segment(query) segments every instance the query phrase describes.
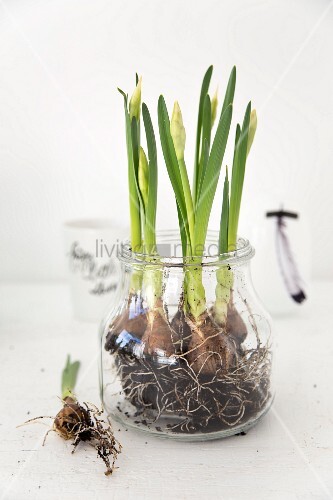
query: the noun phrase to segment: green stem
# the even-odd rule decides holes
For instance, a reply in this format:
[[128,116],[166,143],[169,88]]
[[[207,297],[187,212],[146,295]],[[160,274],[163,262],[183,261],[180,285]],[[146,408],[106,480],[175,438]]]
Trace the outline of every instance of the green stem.
[[[138,137],[139,129],[129,125],[129,115],[127,112],[126,117],[127,124],[126,129],[128,164],[129,199],[130,209],[131,248],[133,252],[140,252],[142,249],[142,221],[140,203],[140,199],[138,193],[138,185],[134,161],[134,157],[139,155],[138,144]],[[134,270],[131,276],[130,288],[132,293],[136,294],[141,290],[142,284],[142,270]],[[135,118],[133,118],[132,125],[134,125]],[[133,138],[136,145],[136,146],[133,145]],[[134,132],[135,137],[132,136]],[[134,147],[137,149],[134,151]]]
[[155,309],[160,300],[162,296],[163,272],[162,267],[155,263],[151,265],[148,264],[145,268],[143,275],[143,281],[145,289],[145,296],[147,304],[149,310]]
[[233,273],[227,266],[221,266],[216,272],[217,283],[215,291],[216,296],[215,307],[215,319],[218,324],[225,324],[227,315],[227,308],[230,300],[233,283],[234,278]]
[[143,277],[143,273],[141,269],[134,269],[131,275],[130,282],[130,293],[134,295],[138,293],[142,288]]
[[142,243],[141,234],[141,219],[140,212],[137,208],[137,200],[133,199],[134,194],[130,184],[129,194],[130,214],[131,246],[133,251],[140,251]]
[[228,167],[226,167],[226,173],[224,182],[223,195],[223,199],[221,216],[219,238],[219,254],[223,254],[228,252],[228,235],[229,213],[229,188],[228,171]]
[[191,265],[185,266],[185,288],[184,292],[185,298],[185,302],[187,306],[188,311],[197,321],[200,316],[206,309],[206,297],[205,290],[202,279],[202,269],[201,260],[202,259],[198,258],[197,265],[194,259],[191,260]]

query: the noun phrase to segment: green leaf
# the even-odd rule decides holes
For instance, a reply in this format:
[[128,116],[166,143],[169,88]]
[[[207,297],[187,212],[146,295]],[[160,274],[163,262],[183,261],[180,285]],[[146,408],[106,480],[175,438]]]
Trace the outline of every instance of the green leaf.
[[239,123],[238,122],[236,128],[235,141],[234,148],[233,165],[233,169],[236,161],[237,147],[237,146],[241,132],[241,128]]
[[145,242],[148,253],[152,253],[156,244],[156,234],[155,230],[156,220],[157,194],[158,177],[157,156],[156,143],[154,131],[149,111],[147,106],[144,102],[142,108],[142,113],[144,124],[148,151],[149,165],[148,188],[148,198],[145,225]]
[[234,66],[231,71],[229,78],[227,87],[224,100],[222,107],[222,110],[221,114],[223,114],[228,105],[233,103],[236,81],[236,67]]
[[[196,219],[195,240],[195,245],[199,250],[204,244],[206,236],[210,214],[215,194],[219,176],[228,137],[232,115],[232,104],[235,92],[236,78],[236,68],[233,67],[230,74],[226,90],[221,113],[212,148],[209,157],[199,192],[197,191]],[[207,104],[209,100],[205,99]]]
[[135,172],[133,156],[132,133],[129,113],[128,110],[128,97],[122,90],[118,89],[124,99],[125,126],[126,132],[126,140],[128,164],[128,173],[129,195],[130,214],[131,230],[131,243],[132,249],[138,251],[141,247],[141,221],[140,206],[138,194],[137,183],[135,175]]
[[245,172],[246,161],[247,157],[248,138],[251,110],[251,102],[248,103],[244,117],[242,128],[236,131],[235,151],[232,171],[231,188],[230,199],[229,216],[228,239],[228,251],[236,250],[237,246],[237,234],[240,209],[242,194]]
[[125,103],[125,107],[127,111],[128,98],[128,95],[118,87],[117,88],[118,92],[123,96]]
[[158,102],[158,116],[159,130],[163,154],[169,176],[174,192],[186,233],[188,241],[190,242],[188,219],[181,175],[179,166],[170,130],[170,122],[168,113],[165,102],[164,97],[161,95]]
[[61,389],[62,393],[62,397],[63,401],[67,396],[73,396],[73,392],[76,384],[77,376],[80,365],[80,361],[70,362],[70,355],[68,355],[65,367],[62,373]]
[[139,153],[140,149],[139,142],[139,134],[137,118],[133,117],[131,123],[131,134],[132,144],[133,166],[133,172],[135,183],[137,194],[140,204],[141,209],[145,214],[145,207],[141,192],[139,186],[139,177],[138,179],[139,171]]
[[193,196],[195,206],[197,198],[198,193],[199,173],[199,160],[201,140],[203,114],[203,111],[205,98],[208,93],[210,83],[212,75],[213,69],[212,64],[207,70],[204,76],[202,83],[200,95],[197,126],[196,141],[195,157],[194,168]]
[[131,131],[132,147],[133,159],[135,178],[137,179],[138,174],[139,156],[138,130],[137,121],[135,117],[133,117],[131,121]]
[[205,175],[206,168],[209,156],[211,136],[211,122],[212,118],[211,111],[211,103],[209,95],[207,94],[204,101],[203,117],[202,126],[202,142],[201,155],[199,165],[198,178],[197,197],[197,201],[199,198],[203,180]]
[[148,201],[148,190],[149,170],[149,166],[147,158],[144,150],[140,145],[139,157],[138,180],[139,187],[144,206],[144,210],[146,213]]
[[190,244],[192,244],[194,237],[195,212],[194,210],[192,197],[190,185],[186,165],[184,159],[180,158],[178,161],[181,177],[185,204],[187,217],[188,227],[189,225]]
[[223,194],[223,199],[221,217],[220,225],[219,240],[219,254],[228,253],[228,230],[229,208],[229,188],[228,171],[228,167],[226,167],[226,171],[224,183]]
[[[221,115],[218,125],[208,161],[205,176],[202,185],[200,196],[196,210],[195,231],[195,247],[200,251],[201,246],[203,246],[205,242],[209,219],[218,181],[222,163],[228,138],[232,115],[232,105],[230,104]],[[197,255],[201,255],[201,253],[195,253]]]
[[181,240],[182,248],[182,255],[185,256],[187,255],[187,238],[185,229],[183,221],[179,207],[177,202],[177,212],[179,225],[180,231]]
[[211,113],[211,101],[209,95],[207,94],[205,98],[204,104],[203,117],[202,132],[202,136],[203,140],[207,140],[208,145],[210,145],[211,133],[211,122],[212,118]]

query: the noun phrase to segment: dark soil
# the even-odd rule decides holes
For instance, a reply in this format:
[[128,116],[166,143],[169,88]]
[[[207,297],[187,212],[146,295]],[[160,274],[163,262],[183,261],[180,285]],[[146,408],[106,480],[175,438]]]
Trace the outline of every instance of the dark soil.
[[[235,308],[229,308],[226,329],[219,328],[207,312],[197,321],[186,317],[180,309],[169,324],[164,315],[159,312],[150,313],[150,317],[140,313],[136,319],[147,326],[138,334],[129,321],[122,323],[122,331],[112,325],[106,340],[105,349],[113,354],[126,399],[132,406],[133,411],[125,415],[141,426],[153,428],[160,423],[159,418],[173,417],[174,423],[166,425],[165,431],[180,433],[207,433],[225,430],[244,424],[263,411],[270,396],[269,387],[271,360],[269,350],[258,345],[257,349],[248,351],[241,345],[247,334],[245,324]],[[118,410],[121,411],[122,401],[120,396]]]

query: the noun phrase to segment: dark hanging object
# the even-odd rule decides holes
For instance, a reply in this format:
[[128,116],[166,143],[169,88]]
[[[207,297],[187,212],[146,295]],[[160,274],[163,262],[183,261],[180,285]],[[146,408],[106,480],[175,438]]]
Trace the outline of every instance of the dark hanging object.
[[277,255],[279,264],[283,279],[289,294],[296,303],[301,303],[307,298],[301,286],[302,282],[301,278],[299,274],[286,231],[287,225],[285,220],[287,217],[296,219],[299,215],[297,213],[289,212],[282,210],[271,212],[266,213],[266,217],[276,217],[277,222],[276,243]]

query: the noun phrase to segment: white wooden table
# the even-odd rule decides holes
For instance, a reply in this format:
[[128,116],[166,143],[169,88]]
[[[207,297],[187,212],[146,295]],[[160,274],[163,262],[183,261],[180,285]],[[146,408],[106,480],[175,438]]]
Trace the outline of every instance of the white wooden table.
[[4,285],[0,287],[0,385],[1,389],[0,442],[0,498],[8,500],[45,499],[91,500],[96,499],[293,499],[318,499],[333,498],[333,285],[327,282],[314,284],[311,294],[312,298],[296,316],[274,320],[277,334],[276,376],[277,396],[272,409],[259,425],[246,434],[218,441],[202,443],[183,443],[151,437],[115,426],[117,436],[124,447],[118,461],[119,469],[110,477],[104,476],[104,466],[91,447],[80,445],[75,454],[71,455],[71,445],[51,432],[45,447],[40,446],[47,427],[38,423],[16,429],[16,425],[34,416],[55,414],[59,409],[60,373],[68,352],[83,363],[76,393],[81,400],[98,402],[97,353],[97,328],[92,324],[75,322],[71,317],[68,289],[65,285]]

